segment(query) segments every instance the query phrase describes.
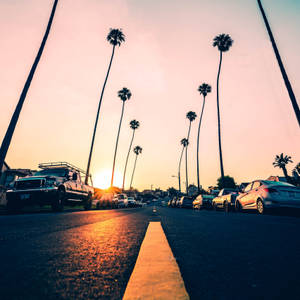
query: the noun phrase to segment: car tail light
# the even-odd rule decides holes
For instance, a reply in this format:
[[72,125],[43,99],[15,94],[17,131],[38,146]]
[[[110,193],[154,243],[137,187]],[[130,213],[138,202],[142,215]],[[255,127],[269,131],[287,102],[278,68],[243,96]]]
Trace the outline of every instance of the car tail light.
[[278,190],[277,190],[273,188],[264,188],[264,191],[268,193],[275,193],[279,194]]

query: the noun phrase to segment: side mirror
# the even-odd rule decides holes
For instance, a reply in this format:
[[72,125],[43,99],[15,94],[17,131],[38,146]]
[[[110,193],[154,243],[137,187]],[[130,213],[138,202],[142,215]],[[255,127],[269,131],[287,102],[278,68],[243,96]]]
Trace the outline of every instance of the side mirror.
[[77,178],[77,173],[73,173],[72,180],[76,181],[78,177]]

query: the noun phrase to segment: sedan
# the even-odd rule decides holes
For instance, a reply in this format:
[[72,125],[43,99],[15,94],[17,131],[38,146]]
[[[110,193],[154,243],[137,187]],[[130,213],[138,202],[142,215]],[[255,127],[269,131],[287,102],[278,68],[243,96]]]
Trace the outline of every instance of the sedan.
[[236,199],[235,209],[238,211],[245,209],[255,209],[261,214],[265,213],[268,209],[288,207],[286,208],[300,208],[300,189],[290,184],[284,182],[280,182],[264,180],[255,180],[247,185],[243,192]]
[[192,197],[184,196],[180,199],[178,206],[178,207],[183,208],[193,208],[193,199]]
[[220,208],[224,209],[227,213],[229,210],[233,210],[235,207],[235,201],[238,194],[237,190],[233,189],[224,188],[219,192],[218,196],[213,199],[212,202],[213,209],[216,210]]

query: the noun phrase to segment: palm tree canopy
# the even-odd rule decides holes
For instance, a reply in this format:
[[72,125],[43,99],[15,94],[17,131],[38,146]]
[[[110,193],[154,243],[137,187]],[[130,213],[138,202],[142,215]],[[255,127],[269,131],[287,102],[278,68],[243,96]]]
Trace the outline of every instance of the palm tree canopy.
[[189,141],[185,138],[183,138],[180,143],[182,144],[180,145],[184,145],[182,146],[187,147],[189,143]]
[[206,95],[211,92],[211,86],[208,84],[204,83],[198,87],[198,89],[199,93],[203,95],[204,97],[208,96]]
[[289,162],[294,162],[291,160],[291,156],[284,155],[282,152],[280,155],[276,155],[275,160],[273,163],[274,168],[275,167],[284,168],[286,164],[291,163]]
[[140,125],[139,121],[138,121],[134,119],[135,120],[130,121],[129,125],[130,123],[130,128],[134,130],[138,128]]
[[142,147],[138,146],[136,146],[133,150],[136,155],[140,155],[138,154],[142,153]]
[[118,91],[118,97],[123,101],[129,100],[130,99],[132,94],[131,94],[130,90],[125,87],[122,90]]
[[228,51],[231,46],[232,46],[233,42],[233,41],[229,35],[222,33],[224,34],[220,34],[214,38],[213,43],[213,47],[217,46],[219,51],[224,52]]
[[107,41],[114,46],[118,45],[118,46],[122,45],[120,44],[125,41],[125,36],[122,32],[122,29],[113,29],[111,27],[109,33],[107,37]]
[[191,122],[195,120],[197,116],[195,112],[191,111],[189,111],[186,115],[186,116],[189,120]]

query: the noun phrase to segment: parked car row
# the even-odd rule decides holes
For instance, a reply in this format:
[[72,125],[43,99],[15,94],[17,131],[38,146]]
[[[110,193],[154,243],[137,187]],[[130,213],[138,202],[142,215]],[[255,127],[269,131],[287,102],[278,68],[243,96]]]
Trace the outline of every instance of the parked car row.
[[229,189],[225,188],[220,191],[214,191],[209,195],[202,194],[197,196],[195,199],[186,196],[179,198],[174,197],[168,204],[169,207],[173,207],[201,209],[206,208],[206,209],[223,210],[227,212],[231,211],[256,210],[259,214],[263,214],[268,211],[273,209],[290,208],[295,209],[300,207],[300,189],[288,183],[278,181],[260,180],[256,180],[251,182],[245,187],[243,191],[239,191],[235,189]]
[[173,199],[169,200],[168,205],[170,207],[188,208],[193,208],[193,198],[188,196],[184,196],[180,197],[174,197]]
[[106,193],[99,199],[94,199],[93,201],[93,205],[97,208],[95,209],[106,208],[120,208],[137,207],[141,207],[146,206],[146,203],[141,202],[136,200],[132,197],[127,197],[127,195],[125,194],[120,194]]

